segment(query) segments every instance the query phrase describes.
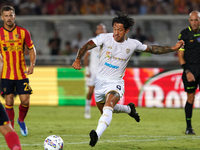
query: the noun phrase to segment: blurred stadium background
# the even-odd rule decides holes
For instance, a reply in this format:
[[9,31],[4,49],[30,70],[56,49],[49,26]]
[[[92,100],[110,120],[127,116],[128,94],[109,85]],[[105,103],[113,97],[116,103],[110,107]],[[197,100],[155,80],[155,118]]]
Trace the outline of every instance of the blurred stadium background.
[[[16,23],[21,26],[29,30],[37,50],[37,62],[34,74],[30,76],[31,85],[34,91],[32,98],[32,104],[41,105],[84,105],[85,94],[86,90],[85,81],[84,68],[80,71],[71,70],[71,65],[75,58],[78,45],[85,42],[90,38],[94,36],[95,29],[97,24],[102,23],[106,25],[108,32],[112,32],[112,19],[115,15],[115,10],[123,11],[124,13],[128,13],[135,19],[135,24],[128,34],[129,37],[134,37],[139,28],[142,36],[145,37],[142,42],[149,44],[158,44],[164,46],[172,46],[177,42],[180,31],[188,26],[188,14],[193,10],[199,10],[200,6],[200,0],[111,0],[10,0],[6,1],[0,0],[0,6],[7,4],[14,6],[16,10]],[[134,54],[128,65],[128,74],[126,83],[135,82],[132,84],[125,84],[131,86],[126,91],[126,93],[131,93],[135,92],[136,96],[127,95],[129,101],[123,100],[122,103],[126,104],[127,102],[132,100],[137,102],[138,97],[143,85],[152,77],[160,72],[178,69],[178,77],[180,78],[181,71],[176,52],[162,55],[152,55],[143,53],[139,54]],[[57,55],[52,55],[49,44],[56,32],[60,40],[59,51]],[[182,100],[184,96],[181,97],[179,91],[176,96],[172,97],[172,107],[181,107]],[[167,79],[169,80],[161,81],[166,84],[160,85],[160,87],[165,89],[168,82],[172,82],[171,78]],[[66,44],[67,42],[71,44],[71,53],[66,52]],[[29,60],[28,51],[26,51],[26,57],[27,65],[29,65]],[[78,36],[82,36],[82,41],[78,43],[76,41]],[[175,106],[177,95],[179,100],[180,105]],[[179,81],[180,85],[178,89],[179,90],[183,92],[183,87]],[[172,91],[178,91],[177,88],[172,87],[166,87],[174,90]],[[164,94],[164,99],[166,98],[166,94]],[[136,88],[132,88],[132,86],[136,86]],[[1,20],[0,24],[3,25]]]

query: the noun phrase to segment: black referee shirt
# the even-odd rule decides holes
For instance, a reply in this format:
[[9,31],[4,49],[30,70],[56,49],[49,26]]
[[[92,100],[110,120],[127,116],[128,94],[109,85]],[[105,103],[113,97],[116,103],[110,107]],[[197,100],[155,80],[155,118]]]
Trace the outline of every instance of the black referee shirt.
[[184,54],[184,59],[187,64],[200,64],[200,30],[197,32],[192,31],[191,27],[189,25],[189,27],[181,31],[181,33],[180,33],[178,38],[179,40],[183,40],[185,43],[185,44],[184,48],[178,49],[181,50],[185,51]]

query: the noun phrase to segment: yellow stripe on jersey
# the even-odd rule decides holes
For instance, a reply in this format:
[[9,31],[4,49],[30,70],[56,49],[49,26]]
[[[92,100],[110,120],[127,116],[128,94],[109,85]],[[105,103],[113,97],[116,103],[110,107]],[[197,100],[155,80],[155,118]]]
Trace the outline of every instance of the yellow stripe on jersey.
[[[6,60],[8,59],[5,53],[6,53],[3,48],[4,48],[1,44],[1,49],[3,57],[3,61],[4,63],[3,64],[2,77],[6,76],[7,71],[8,67],[8,62]],[[4,30],[3,31],[3,35],[4,34],[5,41],[8,41],[9,39],[8,34],[9,33]]]
[[[21,69],[26,70],[26,66],[24,58],[24,53],[21,53],[21,57],[22,61],[21,59],[22,67],[23,68]],[[25,31],[23,30],[21,30],[21,38],[24,39],[25,39]]]
[[10,71],[10,79],[14,79],[14,73],[13,62],[14,64],[12,57],[13,59],[12,51],[9,51],[9,56],[10,68],[11,68]]

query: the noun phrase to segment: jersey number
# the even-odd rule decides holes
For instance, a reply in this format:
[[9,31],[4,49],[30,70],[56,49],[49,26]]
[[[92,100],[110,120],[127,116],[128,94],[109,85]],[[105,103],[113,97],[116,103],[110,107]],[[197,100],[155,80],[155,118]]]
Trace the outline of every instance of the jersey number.
[[117,85],[116,88],[120,90],[121,90],[121,86],[119,85]]
[[23,85],[25,85],[24,91],[28,91],[32,89],[31,88],[28,83],[25,82]]

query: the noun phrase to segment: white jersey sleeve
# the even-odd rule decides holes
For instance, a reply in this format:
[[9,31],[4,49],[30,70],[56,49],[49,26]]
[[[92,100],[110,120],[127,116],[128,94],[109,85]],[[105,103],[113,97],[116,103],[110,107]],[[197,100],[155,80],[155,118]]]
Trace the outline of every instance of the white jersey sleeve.
[[136,46],[137,44],[136,51],[141,52],[146,50],[147,49],[147,45],[146,44],[142,44],[141,42],[135,39],[131,39],[136,43]]
[[102,48],[100,49],[99,58],[99,63],[98,68],[97,75],[102,76],[106,78],[116,79],[120,79],[124,76],[124,72],[129,61],[132,55],[135,50],[144,51],[146,50],[147,46],[148,45],[143,44],[137,40],[128,38],[124,41],[122,43],[116,42],[114,38],[113,37],[113,33],[104,33],[102,34],[101,34],[92,39],[96,46],[101,46]]
[[96,45],[97,46],[101,46],[103,44],[106,37],[106,33],[103,33],[96,36],[96,37],[92,39],[93,41]]

